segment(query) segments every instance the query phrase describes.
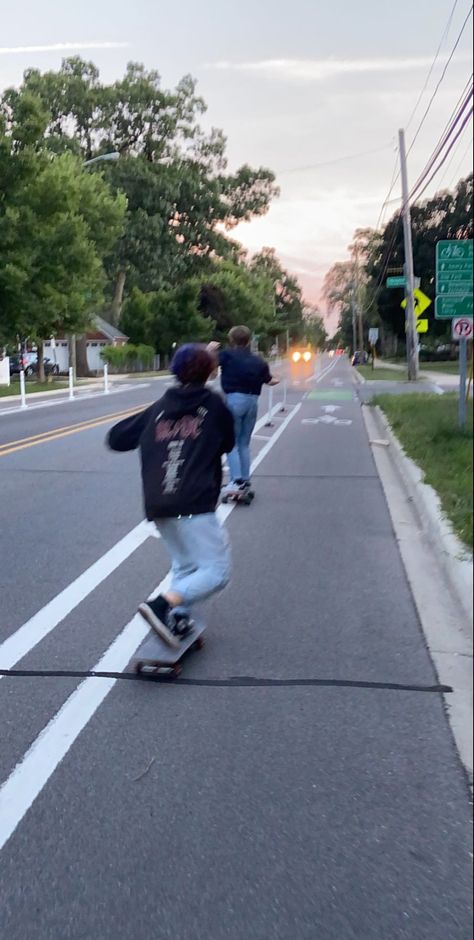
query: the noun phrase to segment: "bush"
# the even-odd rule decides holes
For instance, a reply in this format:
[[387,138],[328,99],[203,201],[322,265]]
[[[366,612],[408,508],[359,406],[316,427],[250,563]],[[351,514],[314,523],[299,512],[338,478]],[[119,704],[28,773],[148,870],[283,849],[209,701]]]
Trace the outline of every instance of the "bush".
[[128,343],[120,346],[105,346],[101,353],[101,357],[109,366],[113,371],[117,372],[130,371],[141,371],[151,368],[155,354],[153,347],[143,344],[136,345]]

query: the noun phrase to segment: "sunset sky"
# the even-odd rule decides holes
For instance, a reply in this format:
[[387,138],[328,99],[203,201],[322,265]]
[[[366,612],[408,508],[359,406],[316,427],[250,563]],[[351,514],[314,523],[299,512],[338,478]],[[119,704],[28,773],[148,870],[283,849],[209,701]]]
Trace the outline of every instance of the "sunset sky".
[[[79,54],[97,63],[106,82],[119,77],[130,59],[160,70],[164,87],[172,87],[185,72],[195,76],[209,108],[204,123],[225,129],[231,169],[244,162],[273,168],[282,192],[266,217],[238,228],[237,237],[252,251],[267,245],[275,246],[284,264],[298,275],[309,301],[318,302],[323,276],[333,262],[344,259],[354,228],[376,224],[393,175],[398,127],[407,126],[440,45],[438,58],[406,135],[410,145],[470,8],[470,0],[362,0],[356,3],[349,0],[240,0],[236,3],[225,0],[181,0],[173,4],[159,0],[137,0],[126,4],[110,0],[84,0],[76,5],[57,0],[26,0],[16,4],[0,0],[2,30],[0,37],[0,87],[19,83],[25,67],[57,68],[65,55]],[[413,182],[431,154],[472,71],[472,20],[471,16],[409,157],[409,178]],[[472,122],[430,190],[451,185],[471,168],[472,159]],[[385,218],[398,207],[395,201],[388,208]]]

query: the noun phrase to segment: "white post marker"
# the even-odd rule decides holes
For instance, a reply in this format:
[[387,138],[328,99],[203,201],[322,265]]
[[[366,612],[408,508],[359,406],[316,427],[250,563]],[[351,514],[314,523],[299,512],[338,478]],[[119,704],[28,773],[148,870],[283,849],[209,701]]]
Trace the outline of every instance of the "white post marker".
[[273,427],[273,423],[271,419],[272,418],[273,404],[273,389],[270,385],[268,392],[268,407],[267,420],[264,427]]
[[20,384],[21,406],[22,409],[27,408],[26,398],[25,379],[25,375],[24,370],[20,370]]
[[73,400],[74,396],[74,371],[72,366],[70,366],[69,369],[69,399]]
[[287,397],[287,381],[285,378],[283,381],[283,396],[282,403],[280,409],[281,413],[286,411]]
[[108,394],[109,392],[109,384],[108,369],[108,365],[106,362],[104,365],[104,394]]

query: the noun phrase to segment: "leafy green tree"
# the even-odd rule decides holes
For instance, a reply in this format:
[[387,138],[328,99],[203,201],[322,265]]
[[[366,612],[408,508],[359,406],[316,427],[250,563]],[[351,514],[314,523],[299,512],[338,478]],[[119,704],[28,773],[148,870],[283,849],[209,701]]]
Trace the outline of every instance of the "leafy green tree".
[[200,315],[198,308],[199,288],[197,282],[187,281],[177,288],[144,294],[136,287],[125,305],[121,320],[121,327],[134,343],[144,343],[150,345],[164,357],[170,356],[175,346],[187,342],[207,342],[212,336],[212,322]]
[[265,248],[254,256],[249,264],[251,271],[267,279],[268,289],[271,293],[274,310],[273,323],[269,329],[269,334],[275,337],[283,333],[287,333],[289,340],[293,342],[302,338],[305,330],[304,315],[304,305],[301,288],[296,278],[283,268],[273,248]]
[[84,173],[78,160],[68,154],[46,162],[40,154],[32,168],[26,185],[13,186],[4,194],[0,207],[0,253],[3,263],[0,273],[0,321],[2,332],[13,339],[17,334],[38,343],[40,379],[42,370],[42,342],[59,331],[79,332],[87,327],[92,307],[102,302],[104,281],[103,256],[120,233],[126,206],[124,196],[113,196],[101,178]]
[[186,75],[173,90],[162,89],[159,72],[146,70],[142,64],[130,63],[122,79],[110,85],[101,84],[97,67],[77,57],[65,59],[59,72],[26,71],[21,89],[9,89],[3,97],[2,106],[12,132],[24,134],[24,115],[30,111],[33,101],[35,122],[29,114],[28,136],[36,145],[57,153],[70,149],[88,159],[105,152],[118,151],[123,159],[112,165],[98,164],[90,171],[104,176],[115,191],[126,193],[128,208],[123,236],[106,261],[111,320],[118,323],[124,295],[135,287],[145,291],[155,291],[174,286],[180,280],[210,270],[212,258],[227,258],[235,255],[235,245],[223,232],[240,222],[264,213],[277,192],[271,171],[243,166],[231,175],[226,173],[225,136],[216,128],[205,134],[199,124],[199,118],[205,110],[205,102],[196,94],[196,82]]

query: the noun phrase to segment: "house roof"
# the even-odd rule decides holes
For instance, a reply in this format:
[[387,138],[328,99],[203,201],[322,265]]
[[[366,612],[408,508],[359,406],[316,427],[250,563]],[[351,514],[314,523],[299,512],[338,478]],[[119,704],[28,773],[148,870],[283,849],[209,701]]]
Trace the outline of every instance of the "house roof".
[[101,316],[97,315],[93,317],[97,328],[97,330],[111,340],[116,340],[118,339],[126,341],[130,338],[117,328],[103,319]]

